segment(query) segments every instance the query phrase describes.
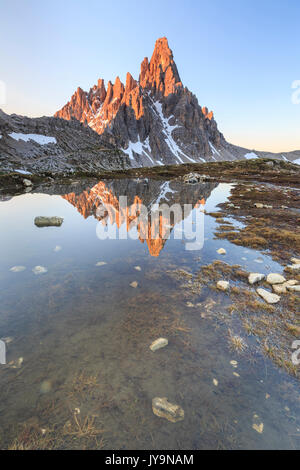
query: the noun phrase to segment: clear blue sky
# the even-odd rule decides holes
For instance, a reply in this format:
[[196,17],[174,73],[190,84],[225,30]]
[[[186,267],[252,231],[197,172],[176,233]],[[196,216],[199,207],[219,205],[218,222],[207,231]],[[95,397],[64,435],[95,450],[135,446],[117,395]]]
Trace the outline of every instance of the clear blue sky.
[[7,85],[7,102],[2,108],[9,113],[15,112],[32,116],[51,115],[69,100],[78,85],[87,90],[101,77],[108,81],[118,75],[123,81],[128,70],[138,79],[140,63],[145,56],[151,56],[155,41],[158,37],[167,36],[183,83],[198,97],[199,103],[213,110],[220,129],[228,140],[236,144],[261,150],[286,151],[300,148],[300,106],[292,103],[292,82],[300,79],[300,0],[130,0],[126,1],[116,0],[0,0],[0,79]]

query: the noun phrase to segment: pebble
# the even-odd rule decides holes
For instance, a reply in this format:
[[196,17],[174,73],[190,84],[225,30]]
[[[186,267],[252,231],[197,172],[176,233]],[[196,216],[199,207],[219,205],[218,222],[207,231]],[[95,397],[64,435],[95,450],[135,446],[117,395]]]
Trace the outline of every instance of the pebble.
[[225,255],[227,253],[225,249],[223,248],[221,248],[217,250],[217,253],[221,255]]
[[213,381],[214,386],[216,386],[217,388],[218,384],[218,380],[214,378]]
[[97,268],[98,267],[102,266],[107,265],[107,263],[103,261],[100,261],[96,263]]
[[260,425],[254,423],[253,426],[252,426],[255,431],[261,434],[263,433],[264,428],[264,424],[262,423],[258,424]]
[[141,267],[139,266],[135,266],[134,269],[138,271],[141,271]]
[[58,245],[54,248],[54,252],[58,252],[62,250],[62,247]]
[[230,286],[228,281],[218,281],[217,283],[217,287],[218,289],[223,291],[227,291],[229,290],[229,286]]
[[32,270],[35,275],[38,275],[43,274],[48,272],[47,268],[46,268],[42,266],[35,266]]
[[9,271],[17,273],[26,270],[26,267],[24,266],[15,266],[9,269],[11,270]]
[[134,281],[129,285],[133,288],[137,288],[138,286],[138,282]]
[[248,277],[248,282],[252,285],[264,279],[265,277],[265,275],[260,273],[250,273]]
[[168,339],[164,338],[160,338],[156,340],[150,345],[150,350],[154,352],[157,350],[162,348],[168,345]]

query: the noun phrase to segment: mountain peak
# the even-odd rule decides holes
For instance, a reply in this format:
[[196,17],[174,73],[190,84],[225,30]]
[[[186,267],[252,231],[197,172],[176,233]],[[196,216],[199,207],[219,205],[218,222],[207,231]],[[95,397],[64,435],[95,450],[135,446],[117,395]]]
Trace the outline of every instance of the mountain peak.
[[203,158],[218,159],[221,155],[218,150],[225,141],[218,129],[212,113],[205,107],[201,108],[196,97],[187,88],[183,87],[173,56],[166,37],[161,37],[156,41],[150,61],[146,56],[142,62],[140,75],[138,82],[128,72],[124,85],[117,75],[114,82],[108,81],[106,89],[102,78],[86,93],[80,87],[71,99],[55,116],[67,119],[75,118],[87,125],[99,134],[105,133],[109,138],[114,137],[125,154],[132,160],[132,164],[137,166],[153,164],[194,162],[203,160]]
[[176,65],[174,61],[172,51],[169,47],[167,37],[162,37],[156,41],[153,53],[149,64],[148,57],[144,59],[141,65],[140,83],[143,88],[151,88],[156,93],[162,96],[167,96],[171,93],[175,93],[177,88],[182,88],[182,85]]

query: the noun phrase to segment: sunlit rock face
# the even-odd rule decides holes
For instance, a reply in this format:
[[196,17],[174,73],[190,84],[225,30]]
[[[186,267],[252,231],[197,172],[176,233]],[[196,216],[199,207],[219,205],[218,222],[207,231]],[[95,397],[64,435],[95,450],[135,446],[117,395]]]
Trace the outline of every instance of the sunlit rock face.
[[118,76],[113,83],[109,80],[106,89],[102,78],[87,93],[79,87],[69,101],[55,116],[68,120],[74,118],[89,126],[99,134],[112,134],[116,139],[120,148],[129,156],[132,166],[147,166],[208,160],[234,159],[228,150],[226,141],[218,129],[212,113],[205,107],[200,106],[197,99],[182,83],[170,48],[166,38],[159,38],[156,43],[150,62],[146,56],[142,62],[139,80],[135,80],[130,73],[127,73],[125,86]]
[[[122,226],[126,227],[127,232],[135,228],[138,233],[140,242],[146,244],[151,256],[158,257],[175,225],[188,217],[193,209],[203,210],[207,199],[217,184],[213,183],[205,183],[192,186],[182,184],[175,181],[171,182],[151,181],[143,180],[139,181],[122,179],[113,181],[101,181],[92,187],[79,194],[69,193],[61,196],[73,205],[84,218],[95,217],[104,226],[116,224],[119,230]],[[161,213],[155,219],[151,215],[151,211],[156,204],[163,204],[170,208],[176,204],[181,209],[178,213],[167,215]],[[143,220],[139,216],[142,211],[142,207],[146,209],[146,216]],[[120,197],[126,195],[126,204],[122,204]]]

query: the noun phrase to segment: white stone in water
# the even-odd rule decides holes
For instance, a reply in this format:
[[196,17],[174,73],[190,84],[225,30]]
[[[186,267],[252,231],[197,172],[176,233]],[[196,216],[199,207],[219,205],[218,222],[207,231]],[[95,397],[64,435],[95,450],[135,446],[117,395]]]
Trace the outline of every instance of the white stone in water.
[[258,288],[257,291],[258,295],[264,299],[267,303],[272,304],[278,303],[280,300],[280,296],[277,295],[269,292],[270,291],[264,290],[266,289]]
[[285,287],[297,285],[299,281],[295,280],[289,280],[287,281],[283,284]]
[[11,270],[9,271],[17,273],[26,270],[26,267],[24,266],[15,266],[9,269]]
[[296,292],[300,292],[300,285],[295,285],[293,286],[287,286],[287,289],[290,291]]
[[256,258],[254,261],[257,263],[262,264],[263,263],[263,259],[261,258]]
[[137,288],[138,286],[138,282],[136,281],[134,281],[129,285],[133,288]]
[[32,269],[32,270],[35,275],[39,275],[42,274],[47,273],[48,269],[42,266],[37,266]]
[[141,271],[141,267],[139,266],[135,266],[134,269],[138,271]]
[[103,261],[100,261],[96,263],[96,266],[99,267],[106,265],[107,263]]
[[285,294],[287,291],[287,289],[285,285],[283,284],[275,284],[271,286],[273,287],[272,288],[275,293],[280,295],[281,294]]
[[264,424],[262,423],[258,424],[254,423],[252,426],[254,430],[260,434],[262,434],[264,429]]
[[265,277],[265,275],[260,273],[250,273],[248,277],[248,280],[251,285],[252,285],[264,279]]
[[168,339],[164,338],[159,338],[153,342],[150,346],[150,350],[154,352],[168,345]]
[[225,255],[226,254],[226,250],[223,248],[221,248],[217,250],[217,253],[221,255]]
[[213,381],[214,386],[216,386],[217,388],[218,384],[218,380],[214,378]]
[[229,290],[229,286],[230,286],[228,281],[218,281],[217,284],[217,288],[220,290],[225,291]]
[[300,270],[300,263],[296,263],[298,264],[295,264],[287,266],[288,269],[295,270],[295,271]]
[[58,252],[62,250],[62,247],[58,245],[54,248],[54,252]]
[[29,187],[33,185],[33,183],[28,179],[23,179],[23,182],[24,186]]
[[184,418],[184,411],[179,405],[173,404],[169,402],[168,401],[166,397],[161,398],[157,397],[155,397],[152,401],[152,407],[153,413],[157,416],[164,418],[174,423],[178,421],[182,421]]
[[267,276],[266,280],[269,284],[273,285],[274,284],[281,284],[285,282],[286,281],[285,277],[277,273],[271,273]]

